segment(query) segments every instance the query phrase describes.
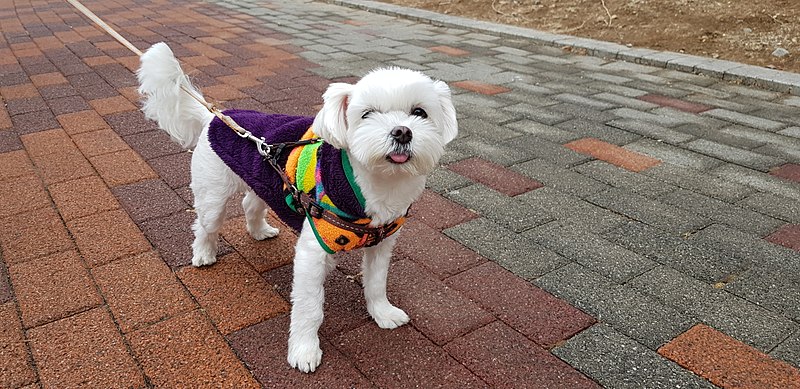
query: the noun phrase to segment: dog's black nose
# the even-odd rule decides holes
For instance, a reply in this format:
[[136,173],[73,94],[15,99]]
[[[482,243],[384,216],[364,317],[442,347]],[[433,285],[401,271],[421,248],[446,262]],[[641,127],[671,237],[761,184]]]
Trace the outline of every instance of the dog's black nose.
[[390,133],[397,143],[401,144],[405,144],[409,143],[412,139],[412,131],[408,127],[402,126],[395,126]]

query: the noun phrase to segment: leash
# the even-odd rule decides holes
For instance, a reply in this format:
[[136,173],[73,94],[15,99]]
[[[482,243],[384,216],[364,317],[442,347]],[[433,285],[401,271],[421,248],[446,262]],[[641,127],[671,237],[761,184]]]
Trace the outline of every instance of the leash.
[[[257,137],[238,124],[215,105],[206,101],[202,96],[181,84],[181,90],[202,105],[241,137],[252,141],[256,146],[259,153],[280,176],[285,186],[285,190],[292,196],[295,210],[300,214],[304,214],[316,218],[320,218],[337,227],[354,233],[358,235],[367,237],[365,246],[373,246],[394,232],[398,226],[397,221],[376,227],[353,223],[344,219],[332,212],[326,209],[307,194],[298,189],[278,163],[279,157],[287,147],[291,148],[324,141],[319,138],[284,143],[270,144],[262,137]],[[129,50],[141,57],[144,53],[116,31],[90,10],[77,0],[66,0],[73,6]]]

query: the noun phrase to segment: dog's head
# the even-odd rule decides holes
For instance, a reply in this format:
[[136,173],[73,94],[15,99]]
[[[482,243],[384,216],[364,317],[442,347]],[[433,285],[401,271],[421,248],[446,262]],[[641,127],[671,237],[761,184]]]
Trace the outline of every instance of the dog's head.
[[396,68],[373,70],[355,84],[332,83],[323,95],[324,105],[314,120],[313,129],[317,134],[335,147],[347,150],[351,158],[368,168],[387,174],[425,175],[433,171],[444,152],[444,146],[457,136],[457,119],[449,88],[443,81],[435,81],[418,71]]

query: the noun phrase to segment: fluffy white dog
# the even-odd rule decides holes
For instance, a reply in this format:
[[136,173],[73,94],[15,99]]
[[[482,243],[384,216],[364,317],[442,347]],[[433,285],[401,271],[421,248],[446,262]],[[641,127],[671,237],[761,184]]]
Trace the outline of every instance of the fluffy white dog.
[[[437,165],[446,144],[457,136],[457,122],[449,88],[444,82],[433,80],[419,72],[405,69],[376,69],[354,84],[332,83],[323,95],[323,106],[316,116],[303,123],[302,118],[260,114],[281,120],[275,127],[282,132],[289,119],[310,127],[325,143],[321,147],[343,152],[340,158],[351,165],[355,191],[360,190],[364,213],[371,227],[385,226],[403,218],[410,206],[423,193],[426,177]],[[196,266],[209,265],[216,261],[218,232],[223,222],[225,205],[229,198],[240,192],[247,192],[242,204],[245,211],[247,230],[253,238],[259,240],[276,236],[279,230],[269,225],[265,218],[268,205],[277,213],[280,206],[263,200],[274,194],[255,193],[253,188],[262,185],[258,178],[271,174],[272,180],[278,177],[263,158],[259,163],[268,173],[250,174],[232,170],[230,159],[257,150],[255,143],[245,139],[234,145],[234,151],[225,151],[214,145],[215,133],[232,132],[202,105],[182,91],[181,87],[194,90],[167,44],[159,43],[152,46],[141,58],[141,67],[138,72],[140,92],[145,98],[143,112],[185,148],[194,148],[191,165],[191,183],[197,215],[193,228],[195,234],[192,263]],[[334,258],[319,237],[312,217],[303,217],[294,259],[291,320],[288,347],[288,364],[304,372],[314,371],[321,361],[322,354],[317,333],[323,319],[324,280],[328,271],[335,267]],[[385,292],[391,253],[398,235],[392,234],[375,245],[363,248],[363,285],[368,312],[381,328],[395,328],[408,322],[407,313],[389,303]],[[248,130],[247,125],[262,123],[261,119],[248,120],[254,112],[229,114]],[[319,157],[320,169],[325,169],[326,158]],[[283,185],[271,185],[273,191],[282,192]],[[277,193],[278,198],[285,198],[285,193]],[[271,137],[283,139],[280,133]]]

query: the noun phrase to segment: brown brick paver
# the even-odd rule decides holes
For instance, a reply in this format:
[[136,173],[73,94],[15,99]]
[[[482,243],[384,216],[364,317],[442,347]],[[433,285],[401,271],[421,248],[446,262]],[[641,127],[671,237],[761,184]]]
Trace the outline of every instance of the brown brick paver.
[[31,350],[39,371],[42,385],[46,387],[74,387],[78,386],[112,388],[145,388],[144,376],[134,360],[127,350],[123,339],[105,308],[97,308],[52,323],[29,330],[28,335],[31,340]]
[[46,255],[67,250],[74,247],[61,218],[52,207],[46,207],[37,209],[0,219],[0,243],[2,247],[3,258],[7,265],[23,262]]
[[8,266],[9,275],[19,303],[23,325],[28,328],[65,317],[75,313],[101,304],[102,300],[95,287],[88,272],[83,266],[79,256],[75,251],[66,251],[26,262]]
[[115,209],[68,221],[67,226],[74,239],[76,244],[88,267],[92,268],[118,259],[150,250],[151,246],[144,235],[130,218],[123,210]]
[[93,269],[92,273],[122,331],[126,333],[175,315],[196,308],[196,304],[192,301],[178,280],[155,252],[148,252],[143,254],[122,259]]
[[37,379],[32,365],[29,360],[29,354],[25,342],[25,338],[16,308],[13,302],[0,304],[0,387],[18,387],[32,383]]
[[727,388],[800,388],[800,371],[787,363],[775,359],[723,333],[700,323],[690,329],[659,349],[660,354],[674,361],[719,386]]
[[231,254],[217,259],[218,263],[211,267],[197,268],[190,266],[184,267],[177,273],[181,280],[209,315],[223,334],[227,334],[245,327],[262,321],[288,311],[289,307],[288,303],[274,291],[252,267],[237,254]]
[[504,93],[511,91],[512,90],[503,86],[486,83],[480,81],[470,80],[465,81],[460,81],[452,83],[452,85],[461,88],[481,94],[488,95],[494,95]]
[[577,152],[589,155],[615,165],[634,172],[639,172],[658,165],[662,162],[651,157],[628,150],[610,143],[591,138],[584,138],[566,144],[565,146]]
[[171,318],[127,335],[130,346],[152,384],[157,387],[193,387],[204,386],[213,387],[258,388],[259,385],[208,320],[198,309]]
[[49,187],[50,193],[64,220],[70,220],[94,214],[100,212],[119,208],[119,203],[105,184],[99,177],[94,175],[83,178],[54,184]]

